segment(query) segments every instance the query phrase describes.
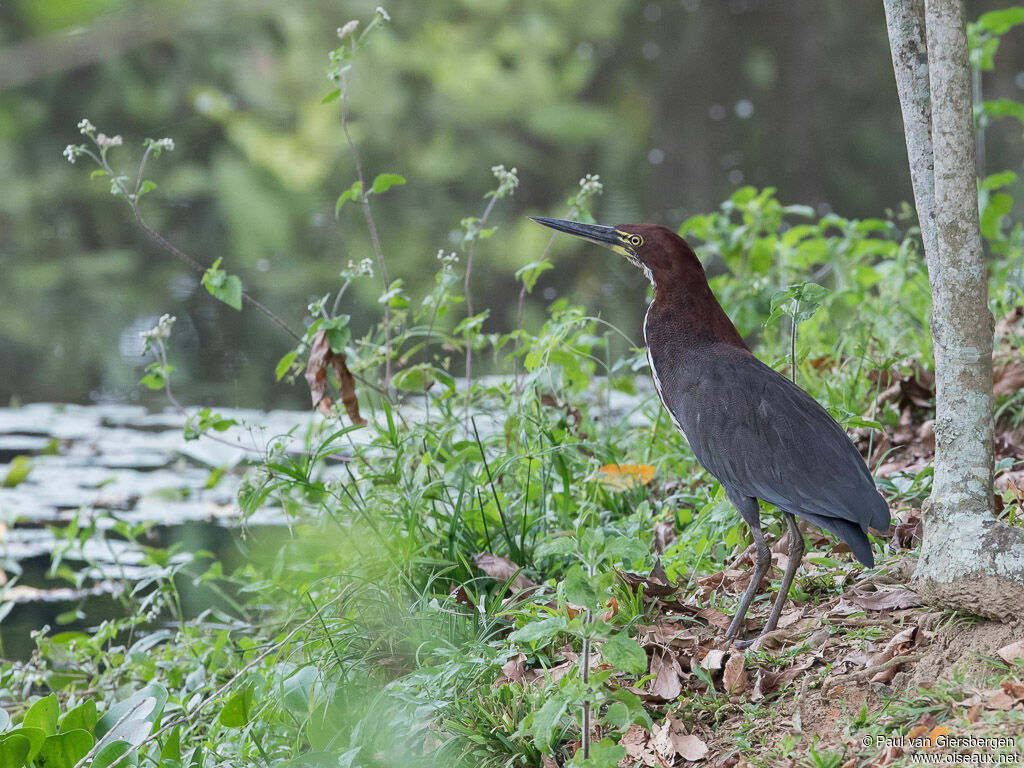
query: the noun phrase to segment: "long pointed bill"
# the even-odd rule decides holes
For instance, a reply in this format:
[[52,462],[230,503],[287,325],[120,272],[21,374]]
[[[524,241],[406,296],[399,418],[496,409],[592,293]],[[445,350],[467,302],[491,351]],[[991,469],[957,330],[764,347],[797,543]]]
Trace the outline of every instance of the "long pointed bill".
[[622,250],[621,239],[614,227],[543,217],[528,217],[533,221],[560,232],[568,234],[617,250]]

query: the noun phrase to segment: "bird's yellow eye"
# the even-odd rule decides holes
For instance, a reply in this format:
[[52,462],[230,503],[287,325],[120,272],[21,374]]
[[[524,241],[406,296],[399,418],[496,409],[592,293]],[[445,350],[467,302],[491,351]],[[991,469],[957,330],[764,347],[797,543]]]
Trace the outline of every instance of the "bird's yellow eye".
[[628,237],[628,243],[634,247],[638,247],[642,245],[644,241],[642,237],[636,234],[633,234]]

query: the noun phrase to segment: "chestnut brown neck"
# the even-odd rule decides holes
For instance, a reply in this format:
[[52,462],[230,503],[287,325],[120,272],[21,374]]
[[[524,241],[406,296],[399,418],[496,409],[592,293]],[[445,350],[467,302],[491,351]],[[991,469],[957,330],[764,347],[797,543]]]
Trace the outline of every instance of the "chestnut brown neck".
[[694,350],[716,343],[724,343],[749,352],[741,336],[711,291],[703,268],[693,252],[684,244],[686,252],[675,254],[662,265],[657,265],[652,269],[655,295],[645,319],[645,335],[648,345],[667,345],[679,351]]

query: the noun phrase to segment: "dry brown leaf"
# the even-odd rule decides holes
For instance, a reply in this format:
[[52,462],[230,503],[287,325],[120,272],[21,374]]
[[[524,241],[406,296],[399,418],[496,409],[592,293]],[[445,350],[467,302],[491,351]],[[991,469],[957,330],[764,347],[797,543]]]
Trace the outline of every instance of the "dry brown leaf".
[[669,716],[662,725],[655,725],[652,732],[653,736],[650,743],[658,755],[667,762],[674,763],[677,755],[688,761],[700,761],[706,756],[708,749],[706,743],[697,736],[687,733],[683,723]]
[[719,609],[715,608],[704,608],[697,612],[698,617],[702,618],[710,625],[720,629],[727,630],[731,624],[731,620],[729,616]]
[[709,750],[707,744],[696,735],[688,734],[674,740],[677,752],[685,760],[693,762],[703,760]]
[[899,653],[915,644],[914,640],[918,630],[917,626],[910,626],[900,631],[889,640],[886,645],[886,649]]
[[983,692],[986,708],[1006,711],[1012,709],[1018,701],[1001,689],[997,691],[989,691]]
[[654,527],[654,542],[653,551],[659,555],[663,554],[677,539],[673,520],[667,520],[656,523]]
[[355,391],[355,381],[347,366],[345,354],[332,351],[325,330],[320,330],[315,336],[310,351],[305,377],[310,390],[313,407],[319,410],[325,415],[330,415],[333,402],[327,393],[328,385],[327,367],[333,368],[339,380],[339,388],[342,402],[351,421],[355,424],[365,424],[366,420],[361,417]]
[[786,686],[812,666],[815,661],[814,657],[806,657],[795,665],[781,671],[772,671],[758,668],[756,673],[754,689],[750,697],[752,701],[758,701]]
[[1005,661],[1011,664],[1015,659],[1024,658],[1024,640],[1018,640],[997,650],[997,655]]
[[745,668],[745,654],[735,651],[730,654],[728,659],[725,664],[723,674],[723,684],[726,692],[732,694],[742,694],[745,690],[748,684],[748,677]]
[[722,669],[726,651],[717,649],[711,649],[701,661],[699,666],[711,672],[714,672]]
[[452,585],[449,594],[450,597],[458,604],[466,606],[475,611],[477,607],[475,603],[463,585]]
[[639,725],[631,725],[620,739],[619,746],[625,749],[627,758],[634,761],[638,760],[643,762],[645,753],[650,752],[647,746],[649,739],[649,734],[646,729]]
[[637,639],[643,646],[654,645],[665,647],[686,648],[694,648],[699,642],[699,638],[692,633],[693,625],[689,624],[683,625],[670,621],[663,621],[655,625],[639,625]]
[[906,509],[898,511],[896,516],[899,521],[894,528],[893,541],[902,549],[913,549],[921,543],[923,529],[922,518],[916,510]]
[[993,395],[1004,395],[1013,394],[1024,387],[1024,361],[1019,352],[1014,356],[997,356],[993,371],[994,377]]
[[677,589],[676,585],[671,584],[659,560],[657,560],[655,566],[647,577],[628,572],[617,572],[626,584],[635,589],[642,585],[645,597],[664,597],[674,594]]
[[504,557],[497,556],[487,552],[473,554],[475,566],[500,583],[505,583],[514,577],[511,587],[512,591],[517,591],[537,586],[537,584],[522,573],[521,566]]
[[1003,691],[1008,695],[1019,701],[1024,700],[1024,683],[1012,680],[1003,680],[1000,685]]
[[908,589],[901,587],[890,589],[880,589],[874,592],[863,594],[855,593],[849,596],[850,601],[867,610],[878,611],[895,610],[920,606],[922,602],[918,594]]
[[520,653],[501,667],[502,673],[508,681],[519,683],[523,682],[524,678],[524,667],[526,659],[525,654]]
[[678,698],[682,691],[681,678],[682,671],[675,657],[665,652],[653,654],[650,667],[650,673],[655,675],[655,679],[651,685],[650,698],[665,701],[672,701]]

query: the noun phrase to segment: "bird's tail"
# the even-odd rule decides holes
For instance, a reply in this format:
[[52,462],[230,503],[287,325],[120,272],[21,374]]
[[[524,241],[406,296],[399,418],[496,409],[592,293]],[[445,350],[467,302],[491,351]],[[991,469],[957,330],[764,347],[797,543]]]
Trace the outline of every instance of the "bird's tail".
[[820,516],[819,515],[803,513],[802,517],[837,536],[849,546],[851,551],[858,560],[867,567],[874,567],[874,558],[869,539],[861,526],[856,523],[841,518]]
[[891,515],[888,505],[884,498],[876,490],[870,502],[871,506],[871,515],[868,522],[868,526],[882,532],[887,531],[890,525]]

